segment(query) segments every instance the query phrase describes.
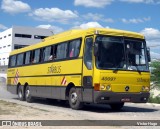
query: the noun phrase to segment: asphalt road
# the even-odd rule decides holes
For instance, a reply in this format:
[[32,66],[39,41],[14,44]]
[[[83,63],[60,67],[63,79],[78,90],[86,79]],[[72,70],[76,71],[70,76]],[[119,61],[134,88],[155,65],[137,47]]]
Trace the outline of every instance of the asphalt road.
[[[85,105],[84,109],[76,111],[69,108],[68,104],[65,104],[61,102],[55,101],[53,101],[51,102],[44,99],[37,99],[32,103],[28,103],[23,101],[19,101],[17,95],[13,95],[6,91],[6,86],[2,85],[4,86],[0,85],[0,99],[9,101],[17,103],[23,105],[31,107],[35,107],[41,109],[51,111],[64,112],[64,114],[69,114],[75,116],[76,119],[83,120],[160,120],[160,105],[158,104],[148,104],[150,103],[142,104],[126,103],[124,107],[123,107],[121,111],[117,111],[117,112],[111,110],[109,106],[107,105],[101,105],[91,104]],[[148,129],[150,129],[149,126]]]

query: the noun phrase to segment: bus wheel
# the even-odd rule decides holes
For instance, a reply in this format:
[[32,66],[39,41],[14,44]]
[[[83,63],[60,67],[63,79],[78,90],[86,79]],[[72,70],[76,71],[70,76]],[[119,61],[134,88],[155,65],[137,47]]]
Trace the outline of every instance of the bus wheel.
[[22,86],[19,86],[18,89],[18,96],[19,100],[24,101],[25,99],[24,98],[23,89],[22,91]]
[[25,97],[27,102],[31,103],[33,100],[33,98],[30,93],[30,89],[29,86],[27,86],[25,92]]
[[69,104],[72,109],[78,110],[82,108],[83,106],[83,104],[84,103],[80,102],[78,94],[75,88],[74,87],[70,89],[69,94]]
[[112,109],[113,110],[120,110],[124,105],[124,103],[114,103],[110,104],[110,106]]

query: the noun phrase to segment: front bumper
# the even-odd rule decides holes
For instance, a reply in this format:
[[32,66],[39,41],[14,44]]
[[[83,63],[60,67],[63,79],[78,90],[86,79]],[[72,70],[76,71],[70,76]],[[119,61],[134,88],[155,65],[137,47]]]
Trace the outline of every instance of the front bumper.
[[94,103],[115,103],[126,102],[141,103],[145,103],[147,102],[150,95],[150,93],[149,92],[131,93],[120,93],[106,92],[98,91],[94,91]]

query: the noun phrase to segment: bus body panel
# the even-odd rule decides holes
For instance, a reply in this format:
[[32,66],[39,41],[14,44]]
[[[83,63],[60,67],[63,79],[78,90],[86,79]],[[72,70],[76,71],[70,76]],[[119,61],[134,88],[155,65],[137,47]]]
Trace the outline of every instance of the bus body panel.
[[[16,86],[14,82],[15,78],[16,80],[16,75],[18,72],[18,81],[21,86],[23,86],[27,83],[31,88],[31,94],[34,96],[39,97],[43,97],[59,99],[65,99],[65,94],[66,86],[70,83],[72,83],[77,86],[81,86],[81,80],[82,62],[82,58],[79,58],[79,59],[67,61],[59,62],[54,62],[43,64],[39,64],[30,66],[26,66],[25,69],[22,67],[13,68],[8,70],[8,78],[7,83],[9,88],[7,89],[11,92],[15,94],[17,93],[16,90],[17,87]],[[67,69],[65,68],[68,67]]]
[[129,86],[129,90],[127,92],[134,92],[132,93],[140,92],[142,90],[142,86],[148,86],[149,88],[150,82],[150,78],[149,73],[142,72],[140,73],[136,72],[138,71],[131,72],[133,71],[117,71],[117,73],[113,73],[113,70],[110,71],[100,72],[100,84],[101,84],[105,86],[110,85],[111,87],[111,91],[114,92],[126,92],[124,87]]
[[[113,70],[96,70],[95,69],[96,73],[94,77],[94,83],[98,84],[103,87],[101,88],[97,91],[95,91],[93,92],[94,96],[94,103],[114,103],[127,102],[142,103],[146,103],[149,97],[150,93],[149,94],[149,89],[142,89],[146,87],[149,88],[150,88],[150,74],[147,72],[143,72],[139,73],[136,71],[118,71],[115,73],[114,74]],[[108,90],[107,91],[107,86],[110,86],[110,89]],[[99,76],[99,79],[96,78],[98,78],[97,75]]]

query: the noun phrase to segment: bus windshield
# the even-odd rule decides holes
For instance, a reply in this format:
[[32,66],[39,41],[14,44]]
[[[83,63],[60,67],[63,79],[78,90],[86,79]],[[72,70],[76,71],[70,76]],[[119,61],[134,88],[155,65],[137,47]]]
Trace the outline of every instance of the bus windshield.
[[149,71],[148,64],[146,60],[146,56],[145,41],[143,40],[132,39],[128,39],[123,37],[119,37],[103,36],[97,36],[96,39],[96,43],[98,43],[98,53],[96,57],[96,64],[97,68],[102,69],[107,69],[120,70],[124,70],[141,71]]

